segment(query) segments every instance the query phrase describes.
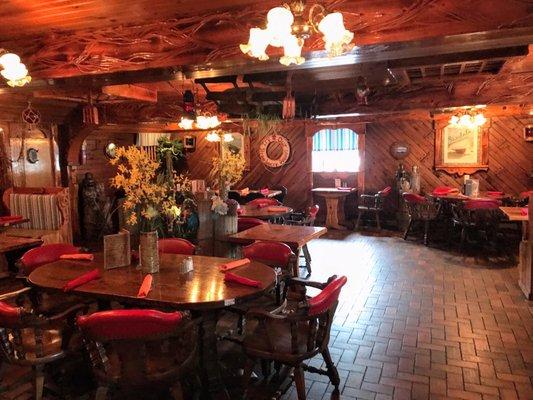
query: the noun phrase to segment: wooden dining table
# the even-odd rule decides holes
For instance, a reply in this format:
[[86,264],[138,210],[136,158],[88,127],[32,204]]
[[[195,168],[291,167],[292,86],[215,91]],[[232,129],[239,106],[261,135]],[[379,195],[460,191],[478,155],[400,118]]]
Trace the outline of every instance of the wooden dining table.
[[[303,246],[312,240],[320,237],[327,233],[327,228],[323,227],[313,226],[280,225],[267,223],[268,224],[262,224],[226,237],[226,240],[233,243],[244,244],[259,240],[266,241],[272,241],[285,243],[291,247],[298,257],[302,250]],[[298,265],[294,265],[293,274],[296,278],[299,274]]]
[[45,265],[32,272],[28,278],[30,284],[43,290],[61,292],[66,283],[80,275],[96,268],[101,271],[101,278],[87,283],[73,290],[72,293],[100,300],[113,300],[139,307],[188,310],[202,318],[200,355],[204,394],[204,398],[217,399],[229,399],[230,397],[223,381],[218,361],[216,327],[218,312],[226,307],[259,297],[275,285],[276,278],[274,270],[265,264],[253,261],[230,272],[259,281],[261,287],[253,287],[224,282],[224,275],[218,267],[231,259],[192,255],[194,270],[185,274],[179,273],[179,267],[187,256],[170,254],[160,254],[160,271],[153,275],[152,289],[145,298],[138,298],[137,293],[145,275],[136,265],[108,270],[104,269],[103,254],[95,254],[95,261],[82,261],[62,260]]
[[[270,206],[262,207],[258,207],[254,205],[242,205],[240,207],[239,216],[244,217],[255,218],[263,220],[268,220],[280,218],[284,217],[290,214],[294,211],[292,208],[283,206],[272,206],[277,208],[273,209],[275,210],[270,209]],[[284,207],[284,210],[281,209],[277,207]]]
[[8,255],[13,252],[31,249],[31,248],[36,247],[42,244],[42,240],[33,238],[28,238],[8,236],[4,234],[0,234],[0,278],[3,278],[9,276],[9,268]]
[[326,203],[326,227],[341,230],[345,230],[346,228],[343,224],[345,220],[344,203],[347,196],[354,193],[357,193],[357,188],[334,188],[325,187],[321,188],[316,188],[312,189],[312,193],[324,198]]

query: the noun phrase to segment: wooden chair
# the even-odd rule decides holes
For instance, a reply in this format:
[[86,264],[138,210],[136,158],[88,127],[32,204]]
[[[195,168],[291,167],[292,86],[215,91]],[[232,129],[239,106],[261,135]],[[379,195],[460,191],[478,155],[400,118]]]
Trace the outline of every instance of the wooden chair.
[[356,231],[359,227],[359,226],[362,215],[368,212],[375,214],[376,223],[379,230],[381,229],[380,220],[380,213],[383,209],[385,198],[389,196],[393,189],[389,186],[382,190],[377,193],[372,195],[368,194],[364,194],[360,195],[360,203],[358,206],[358,215],[355,227]]
[[[294,367],[294,376],[298,398],[300,400],[306,399],[306,393],[304,375],[304,370],[328,376],[331,383],[335,388],[334,393],[338,394],[340,381],[337,370],[331,358],[328,347],[332,322],[337,305],[340,292],[348,279],[344,276],[338,278],[333,276],[324,284],[292,278],[288,281],[289,286],[312,287],[322,289],[319,294],[311,298],[306,296],[291,308],[286,304],[273,311],[269,312],[259,309],[250,310],[246,315],[247,327],[243,345],[247,358],[244,375],[245,399],[247,395],[247,390],[256,360],[265,360]],[[312,358],[320,352],[326,365],[326,371],[307,365],[303,362]]]
[[0,295],[0,358],[8,364],[27,366],[31,367],[33,371],[34,387],[34,398],[38,400],[42,399],[45,379],[45,366],[62,359],[68,355],[71,338],[74,333],[74,321],[76,314],[86,310],[86,306],[78,304],[58,314],[46,316],[36,314],[30,310],[8,304],[3,300],[18,298],[31,289],[26,288],[15,292]]
[[[317,215],[319,211],[319,205],[314,205],[309,207],[305,213],[293,213],[285,220],[285,224],[291,225],[308,226],[314,226],[315,221]],[[305,260],[305,266],[309,274],[311,274],[311,256],[308,248],[307,243],[302,247],[302,255]]]
[[276,199],[280,204],[283,204],[286,197],[288,193],[288,188],[282,185],[279,185],[277,186],[272,187],[273,190],[278,190],[282,192],[282,193],[277,195],[272,198]]
[[481,233],[484,237],[485,241],[495,240],[498,233],[498,226],[502,215],[499,209],[500,202],[495,200],[470,200],[453,204],[452,208],[453,216],[453,225],[461,228],[460,245],[460,250],[463,251],[465,242],[471,237],[473,232]]
[[159,253],[170,254],[194,255],[196,250],[195,245],[185,239],[179,238],[168,238],[164,239],[159,239],[158,243]]
[[245,217],[238,217],[238,224],[237,231],[240,232],[251,228],[255,226],[261,225],[266,223],[266,222],[262,220],[257,218]]
[[423,223],[424,227],[424,232],[423,241],[426,246],[428,243],[428,238],[430,222],[435,220],[439,214],[440,206],[439,204],[428,200],[426,197],[412,193],[403,193],[402,196],[405,202],[409,216],[409,222],[404,234],[404,240],[407,240],[408,234],[410,233],[411,229],[415,223]]
[[179,380],[185,373],[190,371],[195,361],[198,335],[198,321],[191,319],[187,313],[180,312],[166,313],[154,310],[140,309],[106,311],[78,317],[77,323],[82,333],[87,350],[90,356],[93,372],[98,383],[98,387],[95,398],[99,400],[105,399],[110,388],[116,388],[133,396],[132,398],[141,398],[138,391],[147,390],[152,391],[161,387],[167,390],[173,385],[180,386]]

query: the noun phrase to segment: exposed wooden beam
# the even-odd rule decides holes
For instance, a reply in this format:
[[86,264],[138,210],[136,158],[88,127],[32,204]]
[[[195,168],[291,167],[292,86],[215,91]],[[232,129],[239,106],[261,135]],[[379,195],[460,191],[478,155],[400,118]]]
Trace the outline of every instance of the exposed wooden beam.
[[157,91],[134,85],[130,84],[124,84],[120,85],[102,86],[102,93],[123,98],[136,100],[149,102],[153,103],[157,103],[158,98]]

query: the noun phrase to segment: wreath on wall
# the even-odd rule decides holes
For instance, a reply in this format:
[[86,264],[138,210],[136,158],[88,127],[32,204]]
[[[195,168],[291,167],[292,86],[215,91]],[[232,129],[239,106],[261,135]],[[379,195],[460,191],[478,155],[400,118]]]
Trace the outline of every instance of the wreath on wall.
[[[281,167],[286,164],[289,159],[291,150],[289,142],[285,137],[281,135],[276,133],[271,134],[266,136],[261,140],[259,147],[259,156],[261,161],[266,167],[273,168],[277,168]],[[271,144],[276,144],[280,146],[281,150],[281,154],[276,158],[271,158],[268,154],[268,149]]]

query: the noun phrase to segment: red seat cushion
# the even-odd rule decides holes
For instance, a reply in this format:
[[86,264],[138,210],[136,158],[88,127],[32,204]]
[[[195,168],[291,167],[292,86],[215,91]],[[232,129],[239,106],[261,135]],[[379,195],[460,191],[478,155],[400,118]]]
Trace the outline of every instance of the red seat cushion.
[[326,311],[338,300],[342,287],[346,284],[347,280],[347,276],[342,276],[337,278],[331,282],[317,295],[308,300],[309,310],[309,315],[317,315],[322,313]]
[[287,267],[293,253],[290,247],[284,243],[276,242],[257,241],[243,248],[243,256],[252,260],[262,261],[261,260],[270,262],[276,266],[283,267]]
[[79,252],[79,248],[70,244],[60,243],[52,244],[45,245],[29,250],[21,257],[20,262],[24,274],[29,275],[32,271],[41,266],[53,262],[58,261],[60,256],[64,254],[73,254]]
[[14,307],[4,302],[0,301],[0,327],[5,328],[11,328],[16,326],[21,323],[21,318],[22,308]]
[[406,202],[411,203],[426,203],[427,201],[427,199],[423,196],[417,194],[411,193],[404,193],[402,196]]
[[267,223],[264,221],[256,218],[244,217],[238,217],[238,232],[240,232],[251,228],[255,226],[261,225]]
[[388,186],[379,192],[378,193],[381,197],[385,197],[389,195],[391,193],[392,189],[390,186]]
[[91,315],[78,317],[77,324],[85,335],[94,340],[98,341],[148,339],[155,335],[162,335],[170,333],[176,329],[183,318],[183,314],[180,312],[166,313],[154,310],[130,309],[132,310],[114,310],[95,313]]
[[192,243],[185,239],[179,238],[170,238],[166,239],[160,239],[158,242],[159,252],[169,254],[195,255],[195,247]]

